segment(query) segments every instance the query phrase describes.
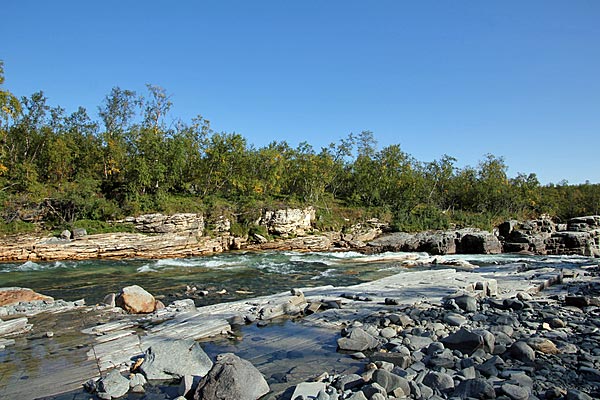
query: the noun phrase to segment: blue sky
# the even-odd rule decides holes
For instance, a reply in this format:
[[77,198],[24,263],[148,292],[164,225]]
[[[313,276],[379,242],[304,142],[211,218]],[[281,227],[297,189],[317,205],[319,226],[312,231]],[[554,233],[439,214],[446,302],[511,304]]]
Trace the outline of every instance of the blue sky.
[[43,89],[51,105],[60,105],[70,112],[83,105],[94,118],[105,95],[115,86],[143,93],[147,83],[165,87],[174,103],[171,116],[186,121],[199,114],[210,120],[215,131],[238,132],[258,147],[275,140],[286,140],[293,146],[305,140],[317,148],[363,130],[372,130],[381,147],[395,143],[419,160],[430,161],[447,154],[459,159],[459,166],[474,165],[488,152],[505,158],[510,174],[535,172],[542,183],[600,181],[600,2],[594,0],[492,1],[258,1],[40,1],[4,0],[0,20],[0,57],[5,63],[5,87],[21,97]]

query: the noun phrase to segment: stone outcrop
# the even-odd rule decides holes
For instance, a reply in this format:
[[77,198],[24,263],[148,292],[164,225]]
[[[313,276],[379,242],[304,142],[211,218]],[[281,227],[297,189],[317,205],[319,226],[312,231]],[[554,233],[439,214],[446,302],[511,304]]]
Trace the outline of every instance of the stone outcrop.
[[132,223],[137,231],[144,233],[164,234],[165,233],[181,233],[185,232],[191,234],[202,235],[204,228],[204,219],[202,215],[194,213],[179,213],[171,215],[165,215],[157,213],[143,215],[136,217],[128,217],[123,222],[128,223]]
[[41,294],[27,288],[15,287],[7,287],[3,288],[0,288],[0,306],[5,306],[15,304],[22,302],[42,301],[45,302],[50,303],[54,301],[52,297]]
[[271,211],[268,210],[264,211],[262,216],[256,224],[266,226],[270,234],[285,235],[293,234],[298,236],[303,235],[312,230],[312,224],[315,219],[316,215],[315,209],[312,206],[304,209],[293,209],[289,208]]
[[368,243],[367,252],[401,251],[404,252],[427,252],[433,255],[460,254],[497,254],[502,251],[501,244],[497,237],[491,233],[487,232],[470,229],[463,229],[461,230],[451,231],[408,233],[404,232],[391,233],[378,238]]
[[564,255],[581,255],[595,257],[600,257],[600,216],[585,216],[569,219],[565,227],[557,224],[548,219],[527,221],[522,223],[515,221],[507,221],[499,226],[500,238],[503,242],[503,252],[528,252],[536,254]]
[[104,234],[88,235],[75,241],[50,240],[43,238],[27,236],[15,237],[6,237],[0,240],[0,261],[39,261],[62,260],[111,259],[136,258],[177,258],[197,256],[222,252],[234,248],[239,249],[242,243],[241,239],[229,236],[215,237],[199,237],[195,235],[169,233],[157,235],[146,235],[138,233],[110,233]]

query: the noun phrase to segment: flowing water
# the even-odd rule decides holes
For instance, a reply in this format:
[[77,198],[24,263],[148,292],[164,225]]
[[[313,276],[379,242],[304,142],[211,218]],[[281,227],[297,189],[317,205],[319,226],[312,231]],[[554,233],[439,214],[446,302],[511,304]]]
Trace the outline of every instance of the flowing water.
[[[449,268],[440,264],[454,260],[467,261],[479,267],[479,271],[492,271],[502,268],[535,268],[549,266],[568,268],[598,261],[583,257],[546,257],[511,255],[488,256],[474,255],[446,256],[433,258],[423,253],[388,253],[370,256],[352,252],[314,253],[282,252],[234,252],[212,256],[167,260],[75,261],[10,263],[0,264],[0,287],[12,286],[27,287],[44,294],[71,301],[83,298],[87,304],[99,303],[107,293],[114,293],[124,286],[138,284],[167,303],[177,298],[193,297],[198,306],[282,292],[295,288],[329,285],[347,286],[399,273],[410,273],[415,270]],[[221,339],[203,344],[208,354],[212,356],[229,350],[255,363],[273,387],[284,387],[308,378],[312,373],[324,371],[359,372],[363,364],[335,351],[338,332],[324,331],[298,323],[287,322],[282,324],[273,324],[265,328],[250,326],[238,331],[236,340]],[[69,365],[75,365],[84,355],[91,338],[79,333],[79,328],[65,329],[79,317],[68,314],[41,314],[29,320],[35,325],[32,332],[17,339],[17,344],[0,351],[0,395],[13,392],[17,385],[27,390],[51,371]],[[301,337],[307,341],[301,352],[286,348],[273,348],[285,336]],[[80,390],[68,395],[48,398],[57,399],[82,399],[90,397]],[[65,330],[65,335],[57,334],[52,340],[42,337],[46,330],[58,331]],[[407,263],[413,265],[417,260],[425,265],[407,268]],[[198,296],[200,290],[208,290],[208,295]],[[159,387],[154,390],[174,390],[168,387]],[[196,287],[198,291],[193,293],[187,289]],[[87,324],[91,326],[95,321],[89,320]],[[21,398],[34,398],[24,394]]]

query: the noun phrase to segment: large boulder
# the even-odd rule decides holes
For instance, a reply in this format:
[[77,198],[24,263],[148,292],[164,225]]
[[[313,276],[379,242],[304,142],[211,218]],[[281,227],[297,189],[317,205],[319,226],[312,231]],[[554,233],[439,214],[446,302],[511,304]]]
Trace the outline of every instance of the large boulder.
[[14,287],[5,287],[0,289],[0,306],[4,306],[14,304],[21,302],[29,302],[36,301],[53,302],[54,300],[52,297],[41,294],[34,291],[28,288]]
[[137,285],[133,285],[125,287],[120,291],[115,300],[116,305],[129,313],[135,314],[146,313],[151,313],[155,311],[156,305],[156,301],[153,295],[152,295],[141,287]]
[[242,400],[255,400],[268,393],[270,389],[268,384],[263,376],[250,362],[246,361],[231,353],[217,355],[216,363],[200,383],[194,395],[194,400],[227,400],[231,399]]
[[179,379],[186,375],[202,376],[206,375],[213,365],[211,360],[197,342],[190,340],[179,340],[160,342],[151,346],[146,350],[143,362],[140,367],[141,372],[150,380],[158,379],[162,380]]

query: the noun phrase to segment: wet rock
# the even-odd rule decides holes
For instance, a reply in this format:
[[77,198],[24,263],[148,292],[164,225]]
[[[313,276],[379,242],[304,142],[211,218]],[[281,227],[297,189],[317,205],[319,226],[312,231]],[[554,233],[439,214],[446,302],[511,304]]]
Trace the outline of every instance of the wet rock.
[[199,344],[193,340],[177,340],[161,342],[153,345],[146,350],[143,362],[140,367],[141,372],[145,375],[147,379],[159,379],[163,380],[174,379],[178,379],[186,375],[204,376],[211,368],[214,365]]
[[535,353],[533,349],[524,341],[518,341],[513,343],[509,349],[510,356],[515,359],[527,363],[531,363],[535,361]]
[[366,332],[361,328],[354,328],[347,337],[344,337],[337,340],[338,346],[341,350],[355,351],[363,351],[376,348],[380,344],[378,340],[374,337]]
[[154,297],[140,286],[136,285],[132,285],[123,288],[117,296],[115,300],[116,305],[125,310],[126,312],[134,314],[147,313],[152,313],[155,309],[156,301]]
[[217,356],[215,364],[205,377],[200,383],[194,395],[194,400],[225,400],[229,399],[246,400],[255,400],[268,393],[270,389],[268,384],[262,374],[249,362],[231,353],[225,353]]
[[472,398],[481,399],[496,399],[496,394],[494,388],[487,380],[480,378],[476,379],[468,379],[461,382],[456,388],[452,396],[462,399]]
[[54,300],[52,297],[41,294],[34,291],[28,288],[14,287],[2,287],[0,290],[0,306],[5,306],[22,302],[29,302],[36,301],[40,300],[46,302],[53,302]]
[[100,379],[97,385],[98,397],[105,399],[115,399],[123,396],[129,391],[130,387],[128,379],[122,376],[118,370],[114,370],[109,373],[104,378]]

